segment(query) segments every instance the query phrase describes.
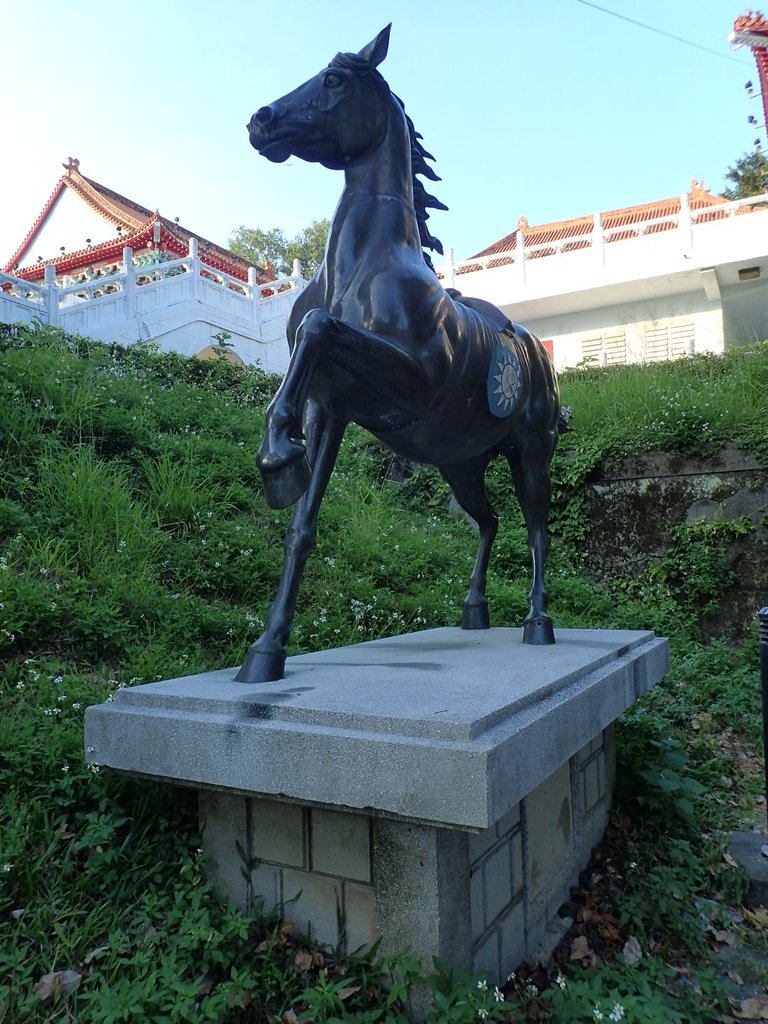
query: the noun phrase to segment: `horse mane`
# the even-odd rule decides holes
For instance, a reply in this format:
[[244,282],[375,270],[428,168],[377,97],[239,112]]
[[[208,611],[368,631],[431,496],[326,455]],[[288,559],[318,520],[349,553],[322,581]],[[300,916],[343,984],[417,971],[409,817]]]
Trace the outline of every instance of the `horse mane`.
[[[422,136],[415,128],[405,109],[404,102],[389,89],[391,96],[403,112],[409,135],[412,169],[414,204],[420,239],[422,247],[443,254],[442,242],[430,232],[425,224],[429,217],[428,208],[448,211],[448,207],[427,191],[417,175],[423,176],[433,181],[442,180],[425,161],[435,159],[422,144]],[[389,88],[383,77],[374,65],[357,54],[349,53],[338,53],[331,63],[353,70],[358,75],[372,74]],[[425,251],[424,258],[430,269],[435,270],[430,257]]]
[[[411,154],[413,181],[414,204],[422,247],[444,254],[441,241],[429,232],[426,222],[429,217],[428,208],[443,210],[448,210],[447,206],[427,191],[417,175],[421,175],[433,181],[440,181],[441,179],[426,161],[435,159],[425,148],[422,143],[422,135],[416,130],[412,121],[406,111],[403,101],[393,93],[390,94],[399,105],[405,118],[409,135]],[[434,270],[430,257],[424,252],[424,258],[430,268]]]

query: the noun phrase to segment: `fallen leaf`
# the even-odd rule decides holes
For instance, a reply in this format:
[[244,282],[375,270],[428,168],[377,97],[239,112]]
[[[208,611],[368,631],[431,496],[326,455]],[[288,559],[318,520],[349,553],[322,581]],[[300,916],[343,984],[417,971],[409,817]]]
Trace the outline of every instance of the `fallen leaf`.
[[338,993],[339,998],[343,1001],[360,990],[361,986],[357,985],[358,986],[353,986],[342,988]]
[[740,1001],[733,1011],[734,1015],[739,1019],[764,1020],[768,1019],[768,996],[762,995],[758,995]]
[[571,960],[582,960],[588,958],[592,952],[585,936],[579,936],[572,941],[569,958]]
[[294,966],[299,970],[308,970],[313,964],[313,955],[307,950],[303,948],[297,951],[294,958]]
[[736,972],[728,971],[726,976],[736,984],[740,986],[744,984],[742,976]]
[[718,948],[727,945],[733,945],[735,940],[734,934],[726,930],[716,929],[711,927],[707,929],[707,938],[711,946]]
[[18,908],[11,911],[11,915],[15,920],[19,920],[24,913],[26,908]]
[[632,966],[641,960],[643,955],[641,946],[636,937],[631,936],[624,945],[623,950],[623,955],[624,961],[627,966]]
[[293,1009],[288,1009],[282,1014],[281,1019],[282,1024],[298,1024],[298,1018],[296,1014]]
[[84,963],[88,965],[96,958],[109,951],[110,947],[106,945],[89,951],[84,958]]
[[198,990],[198,995],[208,995],[214,987],[215,981],[211,974],[207,974],[201,979]]
[[60,990],[66,993],[71,991],[78,985],[83,975],[75,971],[68,970],[49,973],[41,978],[35,985],[33,990],[43,1002],[49,1002]]
[[726,851],[723,855],[724,860],[730,867],[738,868],[739,864],[736,860],[730,853]]

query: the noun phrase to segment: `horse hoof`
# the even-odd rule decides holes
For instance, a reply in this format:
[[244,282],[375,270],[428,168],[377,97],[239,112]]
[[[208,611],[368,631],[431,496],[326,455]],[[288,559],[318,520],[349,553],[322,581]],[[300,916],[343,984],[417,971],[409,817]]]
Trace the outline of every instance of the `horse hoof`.
[[541,615],[525,619],[523,627],[523,643],[542,646],[555,644],[555,639],[552,621],[547,615]]
[[490,617],[487,602],[480,604],[464,605],[462,615],[462,619],[461,628],[465,630],[483,630],[490,629]]
[[250,684],[276,681],[284,678],[284,671],[286,656],[285,651],[271,652],[263,652],[256,649],[254,644],[248,652],[242,665],[235,677],[235,682]]
[[311,467],[305,452],[303,450],[295,459],[277,468],[261,467],[261,475],[267,502],[271,508],[278,509],[287,507],[295,503],[305,493],[311,478]]

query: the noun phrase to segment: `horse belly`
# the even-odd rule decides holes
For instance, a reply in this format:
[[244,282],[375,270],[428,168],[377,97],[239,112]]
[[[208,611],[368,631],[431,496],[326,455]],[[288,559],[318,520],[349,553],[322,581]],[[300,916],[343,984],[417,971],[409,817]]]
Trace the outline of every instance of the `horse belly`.
[[450,464],[463,461],[484,453],[501,443],[511,430],[512,418],[500,419],[490,413],[485,395],[481,395],[479,400],[464,404],[438,415],[417,420],[396,431],[371,431],[381,440],[401,456],[417,461],[435,465]]

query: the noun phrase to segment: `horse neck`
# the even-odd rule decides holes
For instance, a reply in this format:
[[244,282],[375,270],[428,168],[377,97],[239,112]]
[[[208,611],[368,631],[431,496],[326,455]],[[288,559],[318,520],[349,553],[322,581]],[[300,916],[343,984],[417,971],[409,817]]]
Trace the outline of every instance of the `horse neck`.
[[331,240],[337,242],[329,250],[343,253],[359,250],[361,236],[377,247],[383,244],[411,248],[421,256],[419,233],[413,201],[413,184],[409,134],[403,115],[393,100],[388,122],[382,141],[374,151],[345,168],[345,186],[331,226]]

